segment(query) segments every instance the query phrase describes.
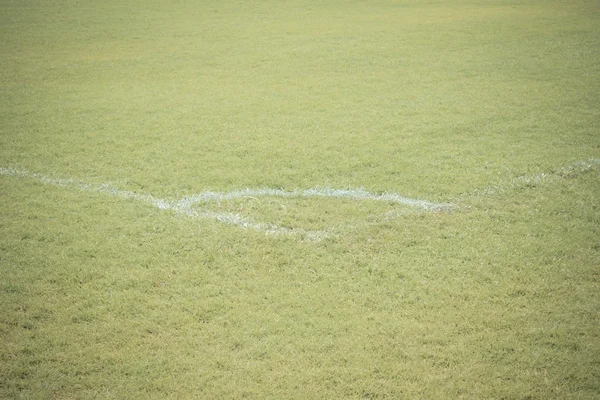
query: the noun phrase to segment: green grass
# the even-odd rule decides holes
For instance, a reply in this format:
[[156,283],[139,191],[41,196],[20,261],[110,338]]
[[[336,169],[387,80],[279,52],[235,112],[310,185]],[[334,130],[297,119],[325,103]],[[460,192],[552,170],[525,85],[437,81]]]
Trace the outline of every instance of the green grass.
[[247,197],[196,204],[193,209],[232,214],[288,228],[325,232],[316,239],[306,235],[271,235],[206,219],[196,219],[129,198],[45,183],[36,177],[0,175],[0,398],[107,398],[400,398],[595,399],[600,397],[600,58],[600,6],[594,1],[402,1],[176,2],[0,1],[0,166],[175,200],[209,190],[351,188],[455,204],[456,208],[428,211],[385,202],[322,198]]

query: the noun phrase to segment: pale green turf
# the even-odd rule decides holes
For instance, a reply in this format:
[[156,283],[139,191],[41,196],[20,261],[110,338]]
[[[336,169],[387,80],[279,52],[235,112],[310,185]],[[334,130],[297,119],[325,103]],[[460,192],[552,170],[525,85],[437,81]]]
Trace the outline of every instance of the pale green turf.
[[207,219],[191,219],[131,198],[43,183],[35,178],[0,175],[0,398],[419,398],[592,399],[600,397],[600,129],[600,6],[597,1],[285,1],[138,1],[0,1],[0,168],[12,167],[56,179],[70,179],[173,200],[208,190],[220,192],[248,188],[357,188],[455,204],[454,210],[422,211],[388,203],[325,198],[297,199],[252,197],[195,205],[217,213],[232,213],[281,226],[326,232],[316,238],[305,234],[272,236]]

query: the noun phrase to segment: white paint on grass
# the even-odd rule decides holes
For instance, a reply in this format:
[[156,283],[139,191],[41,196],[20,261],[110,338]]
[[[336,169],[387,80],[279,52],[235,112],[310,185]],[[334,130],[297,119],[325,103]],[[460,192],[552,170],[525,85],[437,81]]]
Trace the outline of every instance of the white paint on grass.
[[[453,203],[435,203],[424,200],[408,198],[395,193],[374,193],[361,189],[343,189],[321,188],[286,190],[265,188],[257,189],[246,189],[223,192],[207,191],[175,200],[155,197],[149,194],[143,194],[119,189],[107,184],[95,184],[69,179],[55,178],[12,167],[0,167],[0,175],[32,179],[49,185],[74,188],[83,191],[103,193],[112,196],[146,203],[160,210],[170,211],[186,217],[211,220],[230,225],[274,235],[299,235],[316,240],[322,239],[328,235],[327,231],[312,231],[299,228],[288,228],[265,222],[257,222],[237,214],[212,211],[200,208],[204,204],[219,201],[239,199],[248,197],[311,198],[334,198],[361,201],[381,201],[396,205],[402,205],[426,211],[445,210],[455,208]],[[499,194],[511,189],[535,186],[545,183],[552,178],[567,177],[584,172],[600,166],[600,158],[590,158],[550,172],[527,176],[516,177],[507,183],[492,186],[476,193],[482,195]],[[384,215],[385,219],[400,215],[398,210],[392,210]]]
[[140,194],[129,191],[120,190],[107,184],[103,184],[97,185],[71,179],[54,178],[45,176],[37,173],[33,173],[22,169],[17,169],[12,167],[6,168],[0,167],[0,175],[4,175],[37,180],[41,183],[61,187],[69,187],[84,191],[104,193],[116,197],[144,202],[151,204],[160,209],[169,209],[170,207],[167,200],[156,198],[147,194]]
[[519,189],[538,186],[547,183],[553,179],[564,178],[568,177],[589,171],[600,166],[600,158],[594,158],[596,157],[576,162],[570,165],[553,170],[549,172],[545,172],[533,175],[527,175],[515,177],[509,181],[485,188],[485,189],[475,191],[475,195],[492,195],[501,194],[514,189]]
[[68,179],[54,178],[12,167],[6,168],[0,167],[0,175],[12,176],[14,177],[34,179],[41,183],[56,186],[73,188],[84,191],[93,192],[98,192],[125,199],[130,199],[151,205],[161,210],[171,210],[178,214],[194,218],[214,220],[226,224],[238,226],[244,229],[252,229],[258,231],[263,231],[270,234],[291,233],[290,230],[267,223],[260,223],[254,222],[239,215],[228,213],[220,213],[208,211],[203,211],[192,209],[193,203],[172,200],[155,197],[149,194],[141,194],[129,191],[121,190],[107,184],[92,184],[85,182]]
[[346,199],[360,201],[382,201],[394,204],[399,204],[422,210],[438,210],[451,208],[455,205],[448,203],[435,203],[423,200],[407,198],[394,193],[385,193],[377,194],[361,189],[341,189],[323,188],[299,189],[288,191],[280,189],[247,189],[224,192],[216,192],[208,191],[175,200],[154,197],[149,194],[142,194],[119,189],[107,184],[95,184],[69,179],[55,178],[12,167],[4,168],[0,166],[0,175],[32,179],[45,184],[56,186],[73,188],[84,191],[102,193],[116,197],[133,200],[145,203],[162,210],[169,210],[186,217],[213,220],[218,222],[275,235],[300,235],[311,239],[318,240],[327,236],[327,231],[314,231],[297,228],[288,228],[265,222],[257,222],[237,214],[204,210],[193,206],[219,201],[237,199],[248,197],[312,198],[320,197]]
[[321,197],[345,199],[363,201],[367,200],[374,201],[381,201],[395,204],[399,204],[426,210],[436,210],[455,207],[449,203],[435,203],[424,200],[407,198],[394,193],[384,193],[378,194],[367,191],[363,189],[343,189],[323,188],[299,189],[288,191],[280,189],[273,189],[265,188],[263,189],[248,189],[232,191],[222,193],[209,191],[186,197],[180,200],[181,204],[188,205],[213,201],[237,199],[247,197],[271,197],[294,198],[310,198]]

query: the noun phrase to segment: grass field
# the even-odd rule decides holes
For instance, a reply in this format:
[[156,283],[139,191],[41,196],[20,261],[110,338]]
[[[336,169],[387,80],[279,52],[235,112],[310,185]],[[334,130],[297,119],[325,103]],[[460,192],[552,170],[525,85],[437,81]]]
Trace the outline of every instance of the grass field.
[[381,0],[365,2],[347,0],[233,1],[0,0],[0,385],[0,398],[47,399],[326,398],[379,399],[600,399],[600,3],[596,1]]

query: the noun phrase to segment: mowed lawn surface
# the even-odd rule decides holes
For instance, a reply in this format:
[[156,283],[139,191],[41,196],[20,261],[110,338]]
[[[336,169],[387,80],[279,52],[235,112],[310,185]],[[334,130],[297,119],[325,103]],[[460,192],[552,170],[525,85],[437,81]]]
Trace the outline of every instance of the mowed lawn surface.
[[[600,7],[596,1],[323,1],[136,1],[0,1],[0,398],[129,398],[416,398],[595,399],[600,397]],[[388,193],[455,206],[431,210],[351,198],[250,196],[195,205],[215,215],[232,215],[289,228],[289,234],[274,235],[208,218],[195,218],[97,188],[105,184],[124,192],[176,200],[199,193],[252,189],[304,190],[312,188],[363,189],[371,193]],[[294,234],[296,229],[319,230],[320,235]]]

